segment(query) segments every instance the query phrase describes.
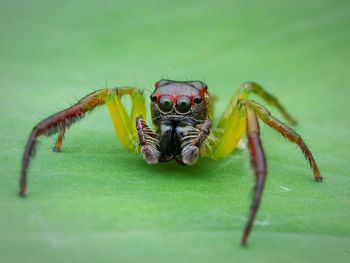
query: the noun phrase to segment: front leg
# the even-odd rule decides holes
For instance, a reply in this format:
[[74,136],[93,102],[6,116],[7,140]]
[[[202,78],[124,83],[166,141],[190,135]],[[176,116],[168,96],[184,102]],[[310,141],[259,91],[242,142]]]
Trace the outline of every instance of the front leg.
[[181,145],[181,154],[182,162],[187,165],[191,165],[195,163],[198,158],[199,149],[209,134],[212,126],[212,121],[206,118],[202,123],[194,125],[193,121],[189,120],[183,121],[176,127],[176,133],[179,138]]
[[260,138],[260,130],[259,123],[257,119],[256,114],[253,110],[249,109],[247,110],[246,127],[246,132],[248,140],[248,145],[250,156],[251,168],[252,166],[255,176],[255,180],[254,193],[252,202],[249,214],[241,240],[241,244],[245,245],[248,239],[250,233],[253,226],[254,221],[259,208],[263,191],[264,186],[267,174],[267,168],[265,156],[262,144]]

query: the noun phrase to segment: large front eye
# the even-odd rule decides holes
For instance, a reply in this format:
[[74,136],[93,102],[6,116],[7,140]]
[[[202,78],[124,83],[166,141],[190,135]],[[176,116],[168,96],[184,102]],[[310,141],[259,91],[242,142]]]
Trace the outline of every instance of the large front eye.
[[162,111],[167,112],[171,111],[173,107],[173,103],[169,96],[162,96],[159,101],[159,107]]
[[182,112],[180,113],[185,113],[189,111],[191,108],[191,103],[190,98],[186,97],[179,97],[181,98],[177,99],[176,106],[177,111]]

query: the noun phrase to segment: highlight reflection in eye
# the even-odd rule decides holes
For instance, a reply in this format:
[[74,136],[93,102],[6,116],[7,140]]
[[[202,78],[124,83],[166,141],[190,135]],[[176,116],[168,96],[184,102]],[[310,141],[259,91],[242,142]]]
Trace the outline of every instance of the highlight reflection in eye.
[[159,101],[158,105],[161,110],[165,112],[167,112],[171,111],[173,107],[173,103],[169,96],[162,96]]
[[184,113],[188,112],[191,108],[191,103],[190,98],[186,97],[183,96],[183,97],[178,98],[176,104],[176,110],[179,112]]

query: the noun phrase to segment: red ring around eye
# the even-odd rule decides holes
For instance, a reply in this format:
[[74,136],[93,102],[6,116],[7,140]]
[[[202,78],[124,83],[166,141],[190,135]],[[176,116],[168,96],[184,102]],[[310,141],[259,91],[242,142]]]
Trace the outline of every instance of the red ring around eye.
[[198,104],[201,103],[202,99],[203,98],[199,95],[195,96],[193,100],[194,102],[194,103]]
[[155,89],[157,89],[159,85],[159,81],[156,81],[154,85],[155,87]]

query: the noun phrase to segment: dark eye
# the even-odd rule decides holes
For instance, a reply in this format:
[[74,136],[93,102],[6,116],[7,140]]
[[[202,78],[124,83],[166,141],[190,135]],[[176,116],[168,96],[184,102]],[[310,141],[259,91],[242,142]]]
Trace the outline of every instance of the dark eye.
[[151,101],[156,102],[157,101],[157,97],[156,96],[152,94],[150,97]]
[[199,95],[194,98],[194,102],[198,104],[199,103],[203,100],[202,99]]
[[189,98],[187,97],[181,97],[177,100],[176,105],[177,112],[178,111],[182,113],[188,112],[191,108],[191,103]]
[[173,103],[169,96],[162,96],[159,101],[159,107],[162,111],[167,112],[171,111],[173,107]]

